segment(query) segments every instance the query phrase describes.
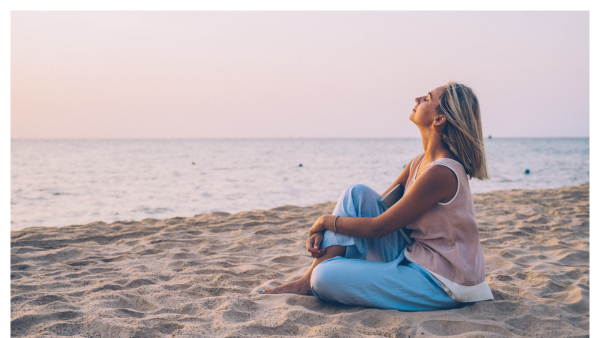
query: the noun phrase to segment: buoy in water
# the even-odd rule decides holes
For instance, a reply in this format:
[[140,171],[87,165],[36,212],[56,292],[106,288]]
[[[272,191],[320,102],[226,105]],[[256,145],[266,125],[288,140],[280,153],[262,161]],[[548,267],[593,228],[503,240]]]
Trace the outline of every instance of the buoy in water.
[[302,167],[303,166],[301,162],[299,165],[299,167]]
[[530,174],[530,170],[529,169],[525,169],[525,174]]

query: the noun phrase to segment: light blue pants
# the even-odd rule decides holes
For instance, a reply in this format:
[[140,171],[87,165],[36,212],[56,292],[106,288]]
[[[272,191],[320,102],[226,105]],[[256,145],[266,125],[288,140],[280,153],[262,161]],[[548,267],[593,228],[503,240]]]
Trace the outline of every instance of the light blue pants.
[[[380,239],[361,238],[341,234],[326,230],[320,249],[333,245],[347,246],[345,257],[335,257],[321,262],[313,271],[311,277],[311,288],[314,295],[323,300],[337,302],[350,305],[357,305],[406,311],[415,311],[456,308],[462,305],[448,296],[437,279],[419,264],[412,263],[405,259],[403,251],[407,243],[398,230]],[[344,190],[332,214],[344,217],[378,217],[384,210],[377,202],[382,197],[372,189],[364,185],[352,185]]]

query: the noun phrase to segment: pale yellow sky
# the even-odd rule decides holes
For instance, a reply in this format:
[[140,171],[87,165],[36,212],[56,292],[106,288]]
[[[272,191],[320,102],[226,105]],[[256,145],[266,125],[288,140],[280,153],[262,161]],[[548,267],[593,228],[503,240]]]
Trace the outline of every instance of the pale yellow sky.
[[315,137],[419,137],[418,131],[408,119],[415,98],[452,79],[471,85],[478,95],[482,106],[484,133],[500,137],[589,137],[589,12],[191,12],[13,12],[11,18],[11,134],[12,139],[31,138],[232,138]]

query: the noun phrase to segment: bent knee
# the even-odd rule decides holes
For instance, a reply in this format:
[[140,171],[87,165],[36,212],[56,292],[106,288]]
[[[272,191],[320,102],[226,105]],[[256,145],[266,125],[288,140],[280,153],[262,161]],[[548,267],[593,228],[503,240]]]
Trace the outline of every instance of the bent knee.
[[363,184],[356,184],[346,187],[339,199],[333,214],[345,217],[377,217],[380,213],[378,201],[381,197],[380,195],[371,188]]
[[371,190],[371,188],[363,184],[353,184],[345,188],[345,192],[351,192],[358,191],[358,192],[366,190]]
[[382,197],[377,192],[368,186],[361,184],[356,184],[349,187],[348,188],[354,201],[377,201]]
[[345,188],[343,194],[352,196],[355,199],[360,197],[358,196],[381,196],[371,188],[369,186],[362,184],[354,184]]

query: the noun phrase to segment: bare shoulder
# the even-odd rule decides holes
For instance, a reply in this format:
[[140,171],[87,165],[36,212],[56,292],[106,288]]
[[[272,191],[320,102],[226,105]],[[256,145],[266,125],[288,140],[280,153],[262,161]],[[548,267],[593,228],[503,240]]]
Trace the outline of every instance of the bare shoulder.
[[456,182],[456,176],[454,173],[454,171],[445,165],[438,164],[434,164],[425,172],[429,172],[430,176],[436,177],[440,179],[449,179],[455,182]]
[[410,172],[411,168],[413,164],[413,160],[414,162],[415,160],[414,158],[410,160],[405,166],[403,170],[403,172],[406,172],[407,174],[407,176]]
[[419,154],[415,156],[405,165],[405,166],[402,173],[406,175],[406,179],[410,175],[411,171],[417,163],[418,162],[417,159],[423,154]]
[[404,187],[406,187],[408,179],[410,175],[410,172],[412,164],[414,160],[414,158],[413,158],[406,164],[401,173],[399,179],[397,183],[402,183]]
[[437,201],[444,201],[452,199],[454,196],[458,187],[458,182],[455,173],[449,168],[443,165],[433,165],[422,173],[418,179],[420,188],[425,192],[428,192],[436,196]]
[[457,179],[455,174],[453,170],[444,165],[438,165],[433,165],[421,174],[421,178],[437,186],[448,186],[456,188],[457,184]]

